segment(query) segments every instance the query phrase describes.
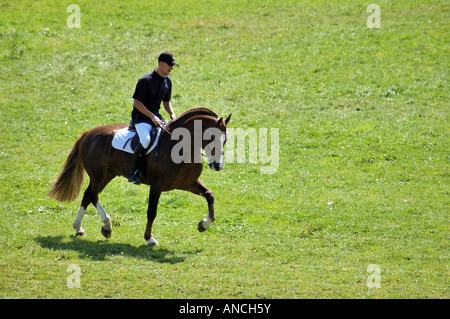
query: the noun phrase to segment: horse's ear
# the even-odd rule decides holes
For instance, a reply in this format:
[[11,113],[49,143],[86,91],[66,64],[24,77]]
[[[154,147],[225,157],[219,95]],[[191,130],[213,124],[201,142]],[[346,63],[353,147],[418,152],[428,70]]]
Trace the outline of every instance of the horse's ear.
[[225,120],[225,124],[228,124],[229,120],[230,122],[231,115],[231,113]]

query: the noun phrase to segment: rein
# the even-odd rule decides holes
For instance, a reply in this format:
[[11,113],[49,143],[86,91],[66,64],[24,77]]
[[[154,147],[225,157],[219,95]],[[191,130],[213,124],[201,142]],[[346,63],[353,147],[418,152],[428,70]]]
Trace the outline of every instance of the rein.
[[163,130],[170,135],[172,135],[172,133],[165,129],[165,127],[161,124],[158,126]]

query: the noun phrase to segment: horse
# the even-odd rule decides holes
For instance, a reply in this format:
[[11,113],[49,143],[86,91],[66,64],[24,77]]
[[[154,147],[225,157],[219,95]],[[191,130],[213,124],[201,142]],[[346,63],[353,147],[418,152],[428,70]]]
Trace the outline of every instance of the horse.
[[[175,119],[171,120],[161,132],[158,147],[142,158],[140,167],[142,183],[150,186],[147,214],[147,223],[144,234],[144,238],[149,246],[159,246],[158,242],[152,235],[152,226],[157,214],[157,207],[161,193],[176,189],[188,191],[194,194],[202,196],[206,199],[208,207],[208,214],[206,218],[201,220],[198,225],[198,231],[202,232],[208,229],[215,220],[214,201],[215,197],[212,191],[205,187],[199,178],[203,168],[202,149],[205,151],[209,167],[214,170],[219,171],[224,168],[223,155],[223,149],[226,142],[226,127],[230,119],[231,113],[225,120],[207,108],[194,108],[185,112]],[[83,181],[86,172],[90,179],[89,184],[84,193],[73,227],[76,232],[76,236],[87,236],[82,226],[82,220],[89,204],[93,205],[100,215],[103,223],[101,230],[102,235],[106,238],[110,238],[112,231],[111,217],[105,211],[97,198],[100,193],[112,179],[118,176],[129,178],[132,155],[112,147],[112,140],[117,131],[127,128],[128,124],[112,124],[97,127],[86,131],[78,138],[66,160],[62,170],[52,186],[48,196],[56,200],[70,202],[75,200],[79,195]],[[181,161],[175,150],[180,148],[177,141],[174,137],[183,135],[183,156]],[[220,140],[219,147],[211,147],[212,134],[206,134],[212,129],[219,133],[221,137],[215,136],[216,144]]]

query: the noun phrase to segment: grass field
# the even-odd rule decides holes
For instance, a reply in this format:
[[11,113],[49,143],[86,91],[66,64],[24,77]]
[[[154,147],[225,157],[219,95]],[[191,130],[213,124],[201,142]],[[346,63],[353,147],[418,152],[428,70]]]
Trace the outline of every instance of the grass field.
[[[0,298],[449,298],[449,211],[449,4],[444,1],[376,1],[380,8],[381,28],[368,28],[368,1],[106,1],[0,1]],[[72,226],[80,201],[59,204],[46,196],[76,139],[86,130],[102,125],[129,121],[136,80],[154,69],[159,52],[171,50],[180,64],[170,75],[174,84],[172,102],[177,114],[197,106],[208,107],[223,117],[233,113],[229,128],[279,129],[279,166],[275,174],[261,174],[262,163],[229,163],[222,172],[203,170],[202,181],[216,194],[216,221],[206,233],[197,232],[197,223],[208,213],[205,199],[179,190],[162,194],[153,231],[161,246],[149,248],[144,240],[148,187],[130,185],[125,179],[115,178],[99,196],[102,204],[113,219],[112,239],[102,238],[100,217],[91,205],[83,222],[88,237],[76,238]],[[80,6],[80,28],[68,28],[66,20],[72,14],[65,9],[74,2]],[[71,264],[81,270],[79,288],[67,287]],[[366,270],[373,264],[378,266],[380,288],[368,288],[367,281],[374,274]]]

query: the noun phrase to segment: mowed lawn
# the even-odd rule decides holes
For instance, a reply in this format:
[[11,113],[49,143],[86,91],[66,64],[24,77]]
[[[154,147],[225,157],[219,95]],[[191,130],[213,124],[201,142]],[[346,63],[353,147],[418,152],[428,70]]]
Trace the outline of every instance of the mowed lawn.
[[[380,9],[380,28],[368,28],[367,1],[106,1],[0,1],[0,298],[448,298],[449,270],[449,120],[449,4],[443,1],[376,1]],[[263,174],[264,161],[259,153],[255,164],[246,152],[243,162],[229,160],[222,172],[214,172],[205,166],[201,179],[215,194],[217,220],[206,233],[197,232],[197,223],[208,214],[205,199],[179,190],[162,194],[153,230],[161,246],[152,248],[143,240],[149,187],[132,185],[122,178],[115,178],[100,195],[100,201],[113,220],[112,238],[106,239],[100,234],[101,219],[91,205],[83,222],[88,237],[75,237],[72,227],[81,198],[72,203],[59,203],[46,196],[76,139],[86,130],[105,124],[129,122],[136,80],[156,68],[158,54],[166,50],[173,52],[180,66],[171,73],[173,84],[172,103],[177,114],[194,107],[208,107],[221,116],[233,115],[228,127],[261,135],[268,131],[267,147],[279,156],[274,174]],[[67,7],[74,3],[80,5],[80,28],[68,28],[73,21]],[[279,149],[270,145],[272,129],[279,131]]]

